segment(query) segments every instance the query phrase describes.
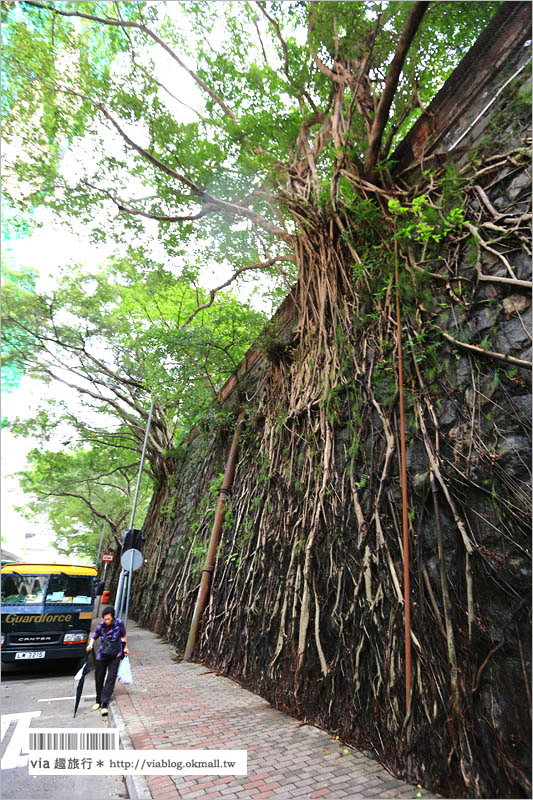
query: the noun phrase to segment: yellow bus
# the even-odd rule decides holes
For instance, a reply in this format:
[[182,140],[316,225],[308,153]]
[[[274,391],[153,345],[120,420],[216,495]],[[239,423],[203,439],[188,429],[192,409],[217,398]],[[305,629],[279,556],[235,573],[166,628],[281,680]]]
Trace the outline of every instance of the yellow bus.
[[13,562],[2,565],[1,572],[1,662],[15,662],[38,659],[77,659],[84,655],[89,635],[94,606],[97,577],[97,567],[76,565]]

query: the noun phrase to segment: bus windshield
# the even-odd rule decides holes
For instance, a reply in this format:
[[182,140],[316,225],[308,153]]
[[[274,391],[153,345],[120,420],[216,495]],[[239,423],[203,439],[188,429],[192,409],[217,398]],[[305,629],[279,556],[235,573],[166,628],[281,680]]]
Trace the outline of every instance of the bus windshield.
[[4,604],[22,605],[39,604],[79,604],[90,605],[92,601],[92,578],[88,576],[69,575],[62,573],[49,575],[41,574],[34,575],[11,572],[1,576],[1,599]]
[[90,604],[92,601],[92,579],[88,576],[74,576],[61,573],[51,575],[46,593],[45,604],[53,604],[57,603],[66,604]]
[[42,604],[44,601],[44,592],[48,578],[48,575],[41,575],[19,574],[15,572],[1,575],[1,603],[8,604],[24,605],[27,604]]

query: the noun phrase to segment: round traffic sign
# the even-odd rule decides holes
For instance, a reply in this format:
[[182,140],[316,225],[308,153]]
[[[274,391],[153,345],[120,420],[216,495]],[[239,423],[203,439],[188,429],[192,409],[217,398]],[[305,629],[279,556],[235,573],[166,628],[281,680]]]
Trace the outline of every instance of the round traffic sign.
[[138,569],[142,565],[143,561],[142,552],[134,548],[132,548],[125,551],[121,556],[121,565],[124,570],[132,572]]

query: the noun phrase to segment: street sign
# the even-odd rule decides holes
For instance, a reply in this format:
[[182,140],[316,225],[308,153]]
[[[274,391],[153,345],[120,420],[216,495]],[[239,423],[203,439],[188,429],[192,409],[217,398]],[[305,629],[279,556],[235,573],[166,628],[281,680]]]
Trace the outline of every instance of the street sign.
[[142,553],[138,550],[134,548],[130,548],[123,553],[121,557],[121,564],[123,569],[127,571],[132,572],[136,570],[141,566],[143,562],[143,558]]
[[114,559],[114,555],[112,554],[103,554],[102,557],[102,561],[105,562],[112,562]]

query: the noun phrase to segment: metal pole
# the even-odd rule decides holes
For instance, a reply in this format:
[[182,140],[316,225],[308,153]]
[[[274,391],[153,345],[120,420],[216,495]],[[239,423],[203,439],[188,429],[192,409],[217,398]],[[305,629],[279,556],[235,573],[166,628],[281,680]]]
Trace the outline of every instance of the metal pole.
[[123,618],[123,623],[126,628],[128,615],[131,587],[132,576],[133,568],[133,550],[130,550],[129,578],[127,591],[126,598],[126,603],[125,614]]
[[[102,599],[102,595],[100,594],[99,598],[98,596],[98,601],[97,616],[99,616],[101,611]],[[104,565],[104,571],[102,581],[105,587],[106,574],[107,566],[107,562],[105,562]]]
[[118,581],[117,588],[114,600],[115,614],[116,612],[117,615],[119,606],[120,600],[121,587],[123,578],[123,570],[121,570]]
[[102,525],[102,529],[99,544],[97,557],[96,562],[97,567],[99,567],[99,562],[102,546],[105,528],[106,523],[104,519],[104,521]]
[[131,574],[128,570],[124,570],[124,579],[123,581],[120,602],[120,611],[118,614],[121,618],[124,610],[126,594],[127,590],[128,582],[130,579]]
[[[139,490],[142,474],[147,446],[149,431],[151,423],[155,400],[152,399],[149,411],[145,433],[135,492],[129,527],[133,530],[134,520]],[[119,584],[121,590],[120,597],[120,605],[116,615],[120,617],[124,606],[124,576],[127,576],[127,584],[126,619],[127,617],[131,584],[132,570],[123,570]],[[133,562],[133,557],[131,556],[130,566]]]
[[154,400],[152,399],[147,422],[139,470],[135,492],[133,505],[130,522],[130,529],[134,528],[134,519],[142,473],[144,462],[152,416],[154,405]]
[[119,579],[116,596],[115,597],[115,610],[118,616],[118,611],[120,608],[122,593],[123,583],[126,570],[122,569]]

